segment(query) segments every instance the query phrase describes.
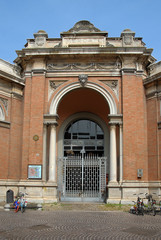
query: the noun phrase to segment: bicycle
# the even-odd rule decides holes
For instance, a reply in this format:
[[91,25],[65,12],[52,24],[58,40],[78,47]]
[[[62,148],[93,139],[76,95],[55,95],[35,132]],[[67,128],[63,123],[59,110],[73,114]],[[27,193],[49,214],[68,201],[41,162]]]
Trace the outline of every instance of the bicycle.
[[[150,194],[146,193],[145,196],[147,200],[148,198],[148,206],[143,210],[147,213],[152,213],[154,217],[156,214],[156,200],[153,199],[152,194]],[[153,194],[155,194],[154,192]]]
[[[141,199],[139,195],[143,194],[144,193],[140,193],[137,198],[137,201],[132,201],[134,202],[134,206],[130,208],[130,213],[134,213],[132,214],[140,215],[138,214],[144,215],[144,206],[143,199]],[[137,194],[132,194],[135,195]]]

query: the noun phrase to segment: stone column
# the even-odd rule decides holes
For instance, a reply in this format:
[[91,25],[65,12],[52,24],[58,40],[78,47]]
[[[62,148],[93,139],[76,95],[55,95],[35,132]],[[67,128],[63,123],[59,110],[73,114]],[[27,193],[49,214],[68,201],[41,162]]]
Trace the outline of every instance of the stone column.
[[121,183],[123,180],[123,125],[121,124],[119,125],[120,129],[120,179],[119,179]]
[[110,126],[110,182],[116,182],[117,180],[117,163],[116,148],[116,125],[112,124]]
[[56,126],[58,125],[54,124],[51,124],[50,139],[49,155],[49,181],[51,181],[55,182],[56,180]]
[[46,181],[46,157],[47,143],[47,126],[48,125],[44,124],[43,135],[43,180]]

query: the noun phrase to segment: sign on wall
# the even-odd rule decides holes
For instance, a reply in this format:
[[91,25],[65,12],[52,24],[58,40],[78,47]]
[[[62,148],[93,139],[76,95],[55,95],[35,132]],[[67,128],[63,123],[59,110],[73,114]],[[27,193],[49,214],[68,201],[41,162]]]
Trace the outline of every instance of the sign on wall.
[[28,179],[42,179],[42,165],[28,165]]

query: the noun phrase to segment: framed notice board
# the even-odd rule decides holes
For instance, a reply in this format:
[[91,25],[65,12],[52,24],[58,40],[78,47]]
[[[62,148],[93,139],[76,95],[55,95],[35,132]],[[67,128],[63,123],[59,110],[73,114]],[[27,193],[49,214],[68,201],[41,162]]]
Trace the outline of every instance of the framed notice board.
[[42,165],[38,165],[34,164],[36,165],[28,165],[28,179],[42,179]]

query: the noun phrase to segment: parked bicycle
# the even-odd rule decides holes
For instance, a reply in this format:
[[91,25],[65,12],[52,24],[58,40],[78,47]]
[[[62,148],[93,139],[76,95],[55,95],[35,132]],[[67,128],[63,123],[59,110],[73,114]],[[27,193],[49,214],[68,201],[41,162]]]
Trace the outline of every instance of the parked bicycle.
[[[146,193],[145,196],[147,200],[148,198],[148,202],[146,207],[145,205],[144,212],[148,214],[152,213],[153,216],[157,215],[156,214],[156,201],[153,197],[152,194],[150,194]],[[155,194],[154,192],[153,194]]]
[[[136,201],[132,201],[134,202],[134,206],[130,208],[130,213],[132,213],[138,215],[144,215],[144,207],[143,198],[142,198],[139,196],[143,194],[144,193],[140,193],[138,196]],[[132,194],[135,195],[137,194]]]

